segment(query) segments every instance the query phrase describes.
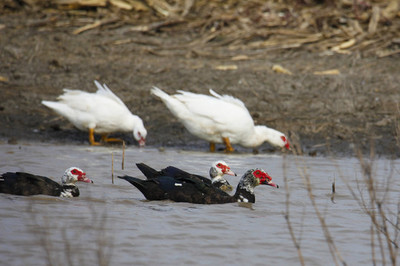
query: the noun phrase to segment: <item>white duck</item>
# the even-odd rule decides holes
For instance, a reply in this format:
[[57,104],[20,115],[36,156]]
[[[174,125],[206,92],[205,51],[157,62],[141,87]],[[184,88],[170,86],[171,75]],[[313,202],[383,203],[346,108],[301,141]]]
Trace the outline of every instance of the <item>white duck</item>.
[[173,114],[185,127],[190,133],[200,138],[210,142],[210,151],[215,151],[215,143],[224,143],[226,147],[226,152],[232,152],[234,150],[231,144],[238,144],[245,147],[253,148],[257,147],[266,141],[275,146],[280,147],[284,147],[290,150],[289,142],[284,134],[274,129],[261,125],[255,126],[252,117],[242,101],[231,96],[225,95],[222,96],[210,89],[211,96],[183,91],[178,91],[180,94],[169,95],[157,87],[153,87],[151,93],[159,97]]
[[144,146],[147,132],[140,117],[133,115],[122,101],[108,88],[106,84],[101,85],[99,82],[95,81],[94,82],[98,89],[96,93],[91,93],[79,90],[74,90],[64,89],[64,93],[58,97],[59,102],[46,101],[42,101],[43,104],[62,116],[68,119],[74,126],[83,131],[89,130],[89,141],[91,145],[100,145],[100,143],[95,141],[94,136],[94,132],[102,135],[101,140],[105,142],[118,141],[123,140],[112,138],[107,138],[108,134],[115,132],[133,132],[134,138],[138,141],[140,146]]

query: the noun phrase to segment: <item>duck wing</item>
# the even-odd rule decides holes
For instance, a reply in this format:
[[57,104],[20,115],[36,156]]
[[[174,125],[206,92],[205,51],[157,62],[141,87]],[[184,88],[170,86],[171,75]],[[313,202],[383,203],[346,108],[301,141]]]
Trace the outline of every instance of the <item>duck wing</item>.
[[127,181],[133,185],[142,192],[146,199],[151,200],[168,200],[168,195],[167,193],[173,189],[173,178],[167,179],[169,178],[164,178],[160,180],[158,178],[154,178],[146,180],[143,180],[135,177],[124,175],[126,176],[119,176],[117,177]]
[[[147,165],[143,163],[138,163],[137,166],[147,179],[152,179],[157,178],[163,176],[167,176],[172,177],[180,181],[191,182],[195,184],[199,181],[209,186],[213,186],[225,192],[229,192],[233,190],[232,186],[229,183],[226,179],[223,179],[213,183],[212,184],[211,179],[204,177],[200,175],[192,174],[183,170],[173,166],[169,166],[165,168],[160,171],[158,171]],[[200,190],[203,190],[203,187],[201,183],[197,184],[197,185]]]
[[158,171],[147,165],[143,163],[137,163],[136,165],[139,169],[145,176],[147,179],[151,179],[159,177],[163,175],[160,171]]
[[116,95],[111,91],[105,83],[102,85],[96,80],[94,80],[94,82],[98,90],[97,90],[96,94],[99,95],[106,97],[113,100],[114,101],[118,104],[125,107],[127,109],[128,109],[122,100]]
[[146,199],[151,200],[165,200],[169,199],[175,201],[184,201],[191,202],[183,199],[191,196],[189,194],[206,192],[209,187],[202,182],[201,181],[185,177],[180,177],[176,178],[169,176],[162,175],[145,180],[140,179],[135,177],[124,175],[126,176],[118,176],[118,177],[127,181],[133,185],[142,192]]
[[173,166],[169,166],[161,170],[161,173],[165,175],[170,176],[177,178],[191,178],[196,179],[204,183],[211,185],[211,180],[208,178],[204,177],[200,175],[192,174],[180,169]]
[[63,89],[64,93],[58,97],[59,103],[67,106],[74,110],[83,112],[98,113],[96,112],[102,113],[111,110],[114,112],[119,112],[126,113],[126,111],[130,112],[124,103],[104,84],[102,86],[98,81],[94,81],[98,89],[96,93],[92,93],[80,90]]
[[233,104],[238,106],[242,108],[247,110],[247,109],[244,103],[239,99],[229,95],[221,95],[215,92],[214,90],[210,89],[209,91],[211,95],[215,96],[214,97],[219,99],[225,102]]
[[63,189],[62,185],[46,177],[42,176],[35,175],[23,172],[18,172],[14,173],[8,172],[1,175],[0,180],[0,192],[9,194],[29,196],[30,195],[36,195],[41,194],[53,196],[60,196],[61,192]]
[[168,176],[160,176],[155,178],[144,180],[130,176],[118,176],[119,178],[124,179],[129,182],[142,192],[146,199],[151,200],[171,200],[177,202],[185,202],[203,204],[211,204],[233,202],[237,200],[220,190],[193,178],[185,177],[180,177],[176,178]]
[[248,111],[244,106],[244,104],[241,105],[236,102],[228,101],[215,97],[183,91],[177,91],[181,94],[174,95],[187,109],[191,114],[192,119],[197,123],[210,123],[209,127],[221,127],[225,129],[228,124],[234,125],[236,121],[253,121]]
[[165,168],[160,171],[158,171],[151,167],[143,163],[138,163],[136,164],[140,171],[144,174],[147,179],[152,179],[157,178],[163,176],[167,176],[172,177],[176,179],[189,181],[191,179],[196,179],[205,183],[211,185],[211,180],[205,177],[198,175],[192,174],[173,166],[169,166]]

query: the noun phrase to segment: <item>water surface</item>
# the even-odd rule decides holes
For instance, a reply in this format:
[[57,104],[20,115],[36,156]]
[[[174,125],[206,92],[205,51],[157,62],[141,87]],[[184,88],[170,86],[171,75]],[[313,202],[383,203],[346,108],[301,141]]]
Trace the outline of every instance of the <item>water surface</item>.
[[[345,186],[347,181],[357,194],[367,196],[368,192],[361,173],[358,158],[340,158],[302,157],[267,154],[237,154],[231,155],[184,151],[169,149],[162,151],[152,148],[128,147],[125,153],[125,169],[121,170],[122,152],[119,147],[99,147],[35,144],[8,145],[3,143],[0,147],[0,172],[13,171],[23,171],[48,176],[58,181],[66,168],[73,166],[81,167],[95,183],[91,184],[78,183],[81,194],[80,198],[63,199],[46,196],[25,197],[0,194],[0,254],[2,265],[174,265],[216,265],[299,265],[299,260],[285,220],[286,204],[285,175],[289,189],[290,208],[289,217],[306,263],[310,265],[334,265],[326,239],[309,197],[303,177],[307,172],[318,208],[326,222],[335,244],[347,265],[371,264],[371,221]],[[114,157],[114,176],[125,174],[144,177],[134,164],[142,161],[158,169],[171,165],[206,176],[212,162],[223,158],[239,176],[227,178],[235,187],[241,175],[248,169],[258,167],[265,169],[282,188],[277,189],[267,186],[256,187],[256,204],[241,205],[237,203],[218,205],[202,205],[164,201],[146,201],[140,192],[126,181],[116,178],[112,184],[112,157]],[[377,196],[385,199],[386,211],[391,212],[394,222],[399,202],[400,188],[398,180],[400,161],[374,160],[373,174],[382,189]],[[332,202],[331,185],[335,180],[336,194]],[[384,190],[389,182],[389,191]]]

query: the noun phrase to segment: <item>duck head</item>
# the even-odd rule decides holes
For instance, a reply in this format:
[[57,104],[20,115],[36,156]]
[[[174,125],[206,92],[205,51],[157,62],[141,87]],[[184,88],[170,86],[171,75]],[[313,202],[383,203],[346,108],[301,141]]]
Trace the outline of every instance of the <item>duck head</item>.
[[140,147],[146,146],[145,145],[145,143],[147,135],[147,131],[144,126],[142,120],[140,119],[141,120],[137,122],[133,130],[133,136],[136,141],[138,141]]
[[283,147],[287,149],[287,150],[291,150],[291,148],[288,140],[286,136],[282,134],[280,137],[281,141],[282,139],[282,144],[284,144],[280,147]]
[[233,190],[233,188],[229,183],[223,176],[225,174],[233,176],[237,176],[230,168],[226,162],[220,160],[213,163],[210,169],[209,175],[210,173],[211,182],[214,186],[218,187],[222,190],[226,192],[229,192]]
[[261,185],[267,185],[279,188],[279,186],[273,182],[272,181],[272,177],[262,169],[256,169],[252,172],[253,178],[254,176],[256,185],[254,186]]
[[272,129],[270,129],[270,137],[268,141],[273,145],[284,149],[291,150],[290,144],[286,136],[282,133],[276,130]]
[[272,182],[272,178],[262,169],[257,168],[255,169],[251,169],[245,172],[238,185],[237,192],[236,190],[235,196],[238,202],[247,202],[254,203],[255,201],[254,188],[259,185],[267,185],[279,188],[278,185]]
[[232,171],[226,162],[220,160],[213,163],[210,169],[210,176],[212,179],[212,180],[218,177],[221,177],[226,174],[229,175],[233,176],[237,176],[237,174]]
[[64,184],[68,184],[68,185],[72,184],[72,185],[76,183],[78,181],[89,183],[93,183],[94,182],[87,177],[85,172],[79,168],[75,167],[71,167],[67,169],[61,179],[63,185]]
[[249,191],[253,192],[254,188],[259,185],[267,185],[279,188],[279,186],[273,182],[272,181],[272,177],[262,169],[257,168],[255,169],[251,169],[247,171],[246,172],[241,179],[239,183],[239,188],[242,188],[248,191]]
[[264,126],[258,125],[260,126],[255,126],[255,130],[256,134],[258,137],[258,139],[255,146],[260,145],[265,141],[269,142],[272,145],[276,147],[284,148],[288,150],[291,150],[290,144],[286,136],[281,132],[277,130]]

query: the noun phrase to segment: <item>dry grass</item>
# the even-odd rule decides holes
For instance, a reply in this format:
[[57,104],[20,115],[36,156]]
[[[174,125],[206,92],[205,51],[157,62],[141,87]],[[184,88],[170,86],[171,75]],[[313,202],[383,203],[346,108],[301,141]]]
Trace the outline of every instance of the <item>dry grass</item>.
[[[351,180],[342,173],[337,163],[332,159],[341,179],[345,184],[353,198],[357,203],[361,210],[366,214],[370,221],[371,225],[371,235],[370,239],[372,265],[397,265],[399,254],[400,230],[400,198],[397,203],[397,210],[393,210],[393,205],[389,207],[389,193],[392,185],[396,181],[394,177],[397,173],[392,161],[390,166],[390,170],[387,176],[382,178],[377,176],[375,160],[374,143],[373,138],[370,143],[370,153],[367,155],[363,154],[361,148],[355,148],[355,152],[357,156],[361,170],[361,180],[356,177],[357,187],[355,190],[351,184],[355,180]],[[298,169],[307,191],[310,200],[320,224],[335,265],[347,265],[334,241],[330,232],[329,227],[320,211],[315,199],[312,189],[312,184],[306,167],[299,167]],[[285,169],[284,171],[284,177],[286,193],[286,208],[285,217],[290,234],[295,247],[296,247],[300,263],[304,266],[304,260],[302,254],[301,247],[293,229],[290,218],[290,198]],[[396,129],[397,134],[396,137],[397,144],[400,148],[400,127],[398,123]],[[294,153],[300,156],[301,152],[300,143],[295,143],[295,148]],[[332,183],[332,203],[334,203],[335,183]],[[301,160],[305,157],[297,156],[296,160]],[[400,110],[396,116],[400,117]],[[286,168],[284,162],[283,169]],[[361,224],[366,221],[360,221]]]
[[[85,24],[75,29],[72,34],[79,34],[100,27],[111,27],[116,28],[126,25],[133,25],[128,31],[149,32],[163,31],[168,32],[178,31],[197,32],[201,37],[185,45],[191,47],[192,52],[204,56],[224,56],[215,49],[219,47],[229,47],[229,51],[252,50],[252,57],[257,57],[258,49],[281,50],[303,48],[326,52],[348,54],[354,51],[360,51],[380,57],[384,57],[400,53],[398,34],[400,30],[400,5],[397,0],[385,1],[350,1],[346,0],[332,1],[268,1],[256,0],[246,1],[232,0],[228,1],[214,0],[169,0],[53,0],[49,1],[41,0],[6,0],[0,8],[6,10],[26,6],[31,8],[48,10],[55,9],[69,14],[78,18],[84,16],[89,18]],[[51,16],[35,24],[57,24],[57,17]],[[120,40],[119,43],[125,43],[130,40]]]
[[[29,225],[31,233],[36,235],[38,240],[38,246],[42,248],[45,255],[45,261],[47,265],[88,265],[88,260],[94,256],[95,264],[103,266],[110,265],[113,249],[113,239],[110,235],[106,233],[107,212],[107,208],[102,208],[102,211],[95,207],[93,203],[88,205],[88,212],[91,213],[91,218],[89,219],[83,217],[64,220],[59,217],[52,217],[51,214],[42,216],[38,216],[35,208],[42,205],[35,206],[39,203],[32,199],[26,212],[31,222]],[[71,231],[72,226],[74,229]]]

